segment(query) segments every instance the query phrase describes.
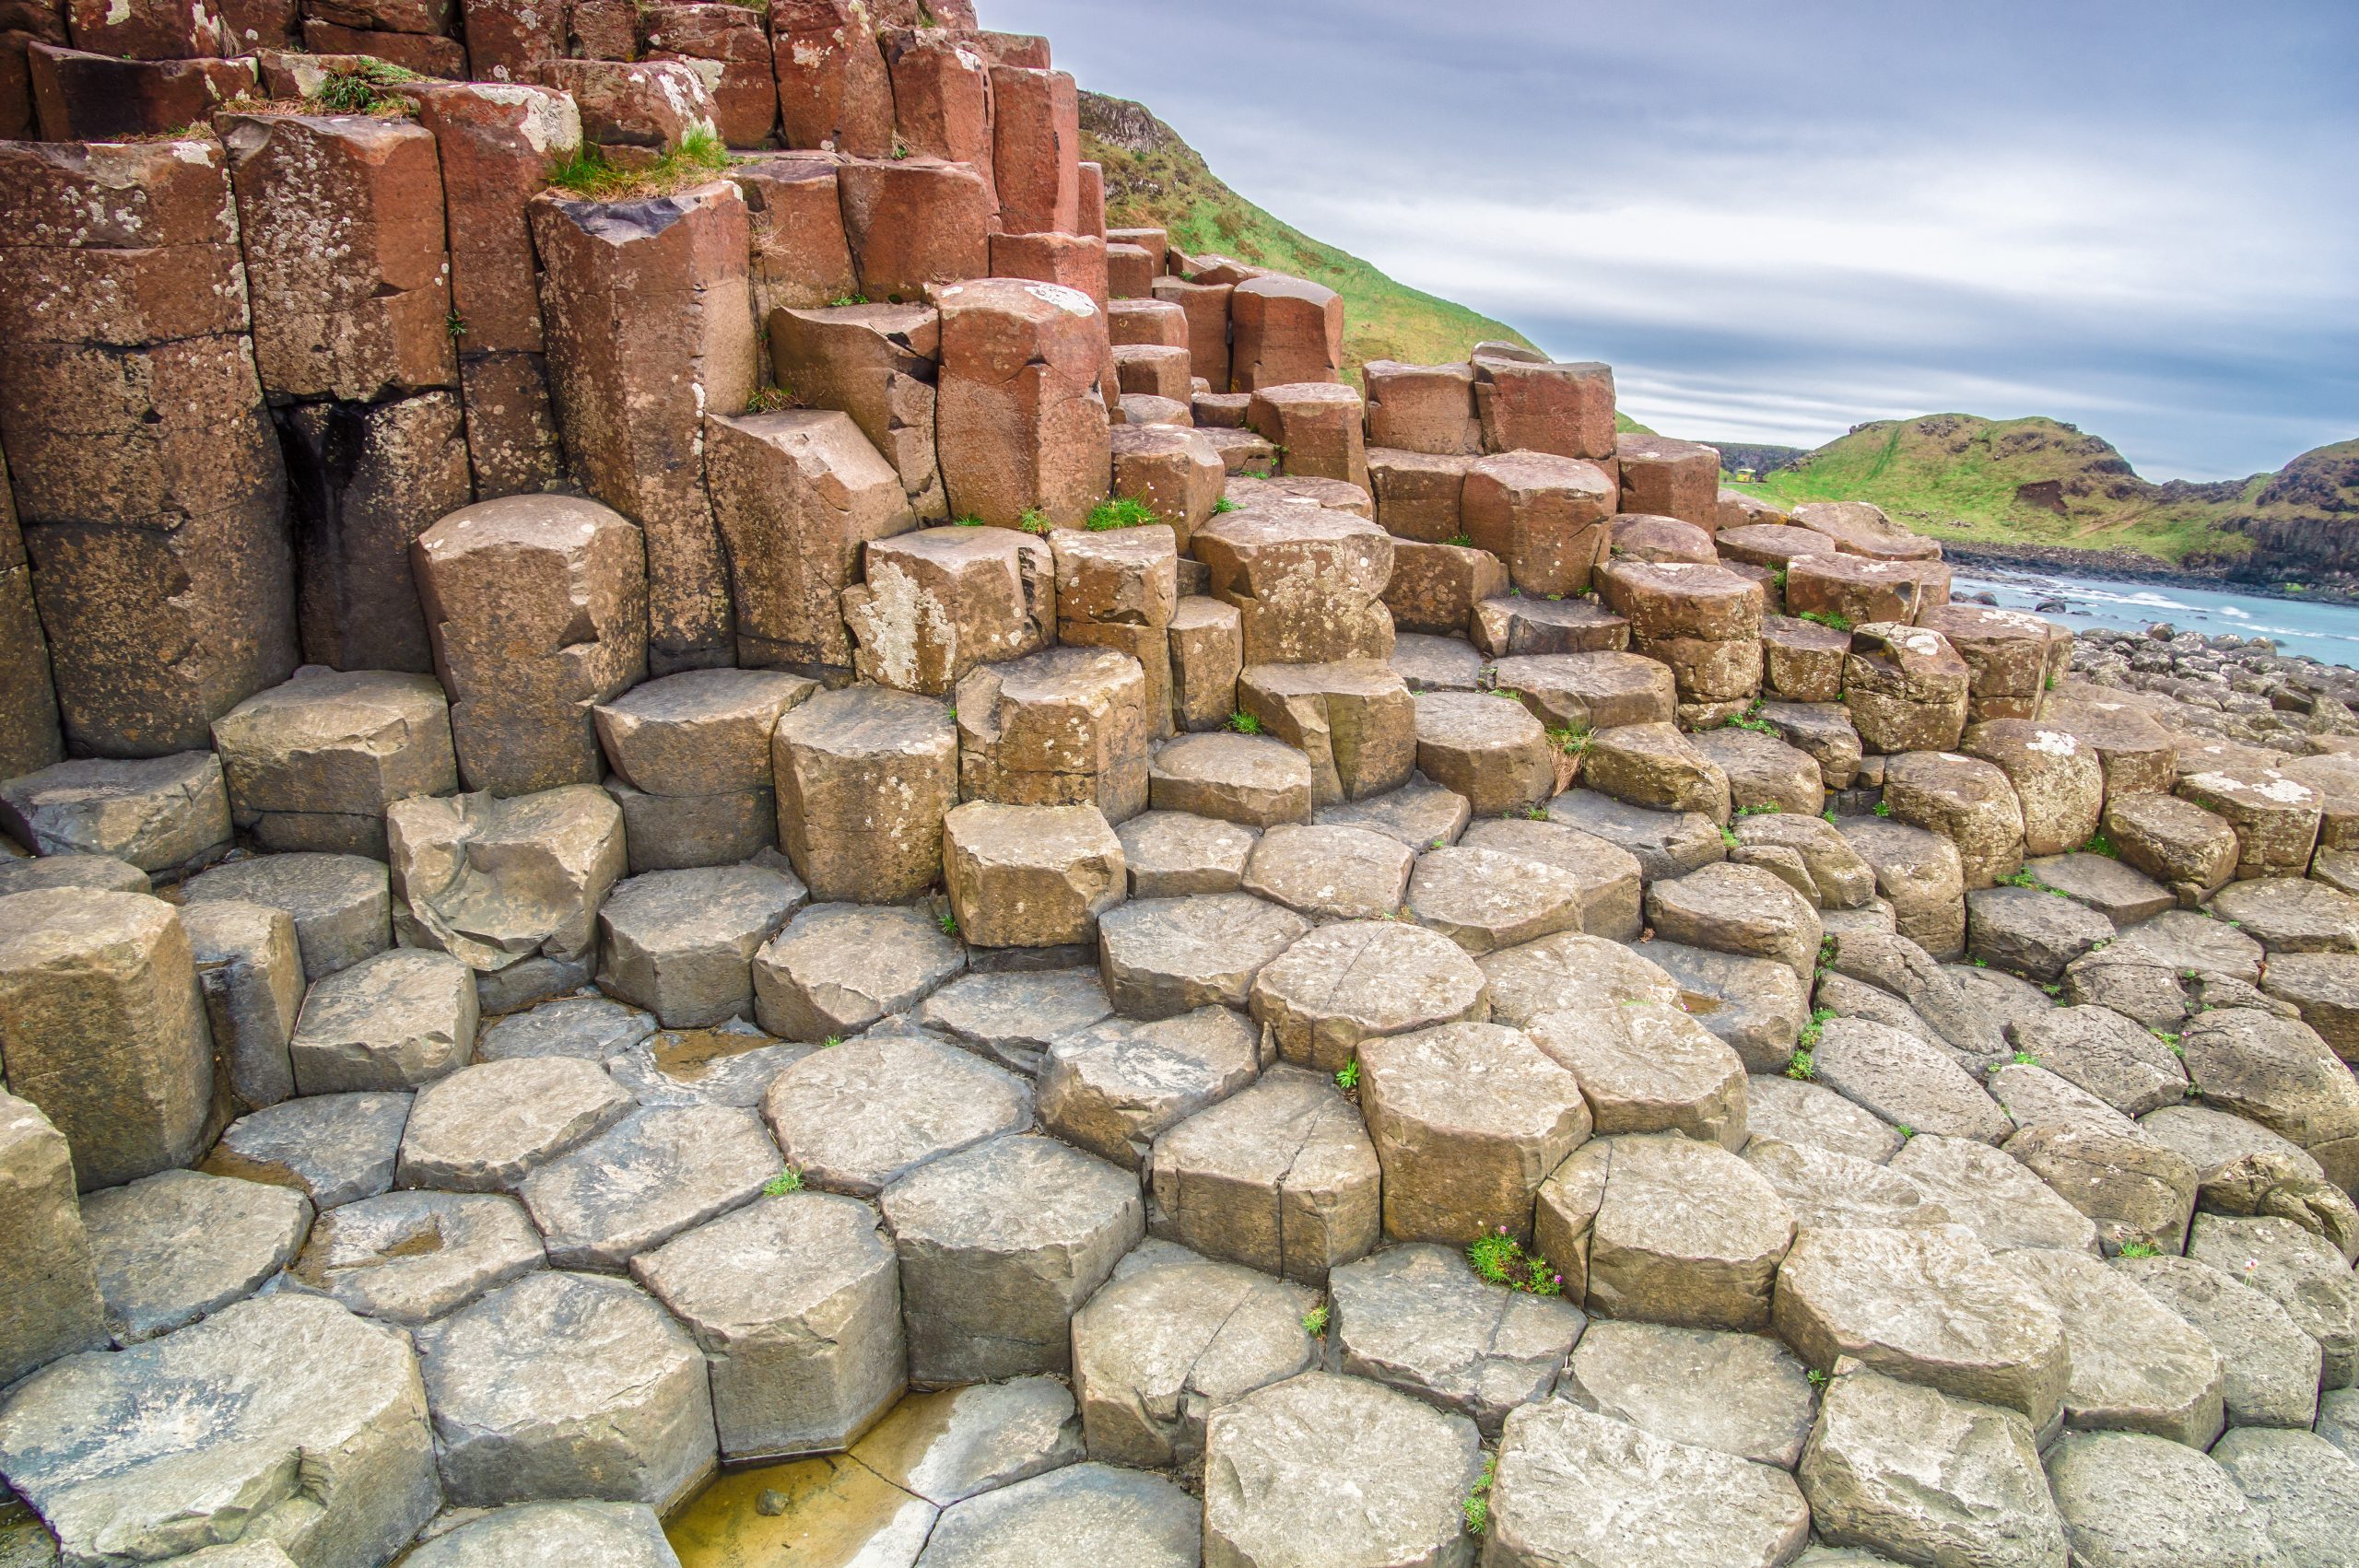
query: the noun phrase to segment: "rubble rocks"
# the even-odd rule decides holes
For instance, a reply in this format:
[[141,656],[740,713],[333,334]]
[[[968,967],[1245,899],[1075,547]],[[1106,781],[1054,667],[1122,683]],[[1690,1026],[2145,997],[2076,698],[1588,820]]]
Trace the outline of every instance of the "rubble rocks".
[[1527,1026],[1534,1043],[1554,1060],[1575,1073],[1598,1135],[1672,1131],[1741,1152],[1746,1140],[1745,1066],[1737,1054],[1683,1010],[1660,1003],[1633,1001],[1607,1013],[1554,1012],[1538,1014]]
[[2056,1445],[2049,1460],[2049,1481],[2073,1554],[2083,1561],[2135,1568],[2193,1561],[2259,1565],[2279,1561],[2259,1512],[2249,1506],[2218,1464],[2196,1449],[2158,1437],[2123,1433],[2069,1433]]
[[1135,1171],[1144,1166],[1151,1143],[1160,1132],[1250,1083],[1260,1069],[1259,1041],[1242,1015],[1215,1006],[1159,1022],[1103,1022],[1061,1038],[1049,1046],[1041,1071],[1039,1117],[1046,1130],[1111,1163]]
[[1615,439],[1623,497],[1616,510],[1673,517],[1711,532],[1718,525],[1719,454],[1715,449],[1657,436],[1624,433]]
[[1263,828],[1282,823],[1303,823],[1309,819],[1314,774],[1305,755],[1280,741],[1249,734],[1196,734],[1183,736],[1158,748],[1150,766],[1150,802],[1156,810],[1179,812]]
[[405,1092],[313,1096],[295,1099],[252,1113],[230,1125],[202,1167],[210,1172],[299,1188],[321,1211],[385,1192],[393,1184],[400,1141],[413,1096]]
[[651,873],[619,883],[600,911],[601,985],[611,993],[648,1009],[668,1029],[716,1024],[745,1013],[753,1000],[755,988],[749,966],[757,949],[777,933],[804,899],[802,884],[779,872],[753,865]]
[[1171,1017],[1211,1003],[1243,1008],[1259,972],[1310,929],[1309,921],[1291,911],[1241,892],[1129,902],[1107,913],[1099,921],[1099,952],[1103,985],[1118,1013],[1139,1018]]
[[2207,1264],[2179,1257],[2118,1258],[2112,1267],[2202,1335],[2217,1353],[2223,1369],[2222,1395],[2229,1424],[2307,1428],[2318,1414],[2319,1347],[2273,1299]]
[[546,1552],[557,1561],[597,1562],[621,1568],[663,1568],[675,1559],[655,1513],[643,1504],[569,1501],[517,1504],[482,1514],[420,1545],[405,1561],[423,1568],[492,1568]]
[[2223,1430],[2222,1361],[2206,1340],[2174,1312],[2095,1258],[2047,1249],[2028,1249],[2006,1256],[2004,1261],[2062,1321],[2071,1371],[2063,1398],[2066,1424],[2072,1428],[2141,1431],[2204,1448]]
[[1608,474],[1594,463],[1532,451],[1513,451],[1476,460],[1467,470],[1461,501],[1463,530],[1476,546],[1500,558],[1518,590],[1535,595],[1578,595],[1590,591],[1592,571],[1605,556],[1609,540],[1608,519],[1616,511],[1614,486]]
[[1844,704],[1863,744],[1872,752],[1945,751],[1956,745],[1967,716],[1970,670],[1940,633],[1887,622],[1857,626],[1844,669]]
[[1552,363],[1479,345],[1471,357],[1484,449],[1495,452],[1530,451],[1603,463],[1616,459],[1614,382],[1611,368],[1598,362]]
[[1541,722],[1520,705],[1473,693],[1432,692],[1414,696],[1418,769],[1436,783],[1465,798],[1475,816],[1490,816],[1536,806],[1556,787],[1555,756]]

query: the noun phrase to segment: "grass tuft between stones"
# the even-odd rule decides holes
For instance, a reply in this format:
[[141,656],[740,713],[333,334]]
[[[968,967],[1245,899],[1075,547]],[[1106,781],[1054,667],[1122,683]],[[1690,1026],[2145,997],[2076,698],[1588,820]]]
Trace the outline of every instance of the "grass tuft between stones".
[[625,169],[612,163],[604,149],[586,142],[575,152],[553,164],[546,176],[550,186],[593,201],[613,201],[663,195],[705,180],[731,167],[731,156],[718,135],[709,129],[690,131],[675,147],[643,168]]
[[1485,1281],[1512,1290],[1548,1297],[1562,1294],[1563,1280],[1543,1257],[1529,1251],[1502,1227],[1498,1232],[1479,1237],[1466,1248],[1470,1266]]

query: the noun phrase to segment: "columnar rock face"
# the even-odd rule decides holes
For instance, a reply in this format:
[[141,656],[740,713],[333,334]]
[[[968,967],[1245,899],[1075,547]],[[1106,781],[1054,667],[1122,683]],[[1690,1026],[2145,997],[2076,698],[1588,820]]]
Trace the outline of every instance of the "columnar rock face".
[[[444,188],[451,260],[452,310],[466,331],[458,338],[459,371],[466,411],[466,446],[478,499],[539,490],[560,475],[562,459],[547,393],[536,262],[525,216],[528,201],[541,188],[548,164],[577,150],[581,143],[581,115],[569,97],[554,89],[522,85],[523,72],[546,54],[515,60],[504,81],[495,84],[452,84],[418,94],[418,121],[435,135]],[[529,6],[508,9],[480,5],[465,7],[474,70],[486,76],[500,75],[473,35],[538,10]],[[553,55],[559,45],[541,43]]]
[[1344,311],[1340,296],[1321,285],[1275,274],[1250,278],[1236,285],[1228,300],[1231,330],[1231,383],[1239,392],[1294,382],[1332,381],[1340,379]]
[[1071,74],[1002,63],[990,68],[993,142],[992,161],[1003,226],[1011,233],[1075,232],[1080,219],[1078,94]]
[[591,707],[625,690],[647,672],[647,568],[640,531],[622,516],[594,502],[557,496],[522,496],[478,503],[442,519],[420,539],[413,554],[440,683],[452,698],[451,724],[461,775],[470,789],[517,795],[568,783],[595,783],[603,770]]
[[1211,594],[1239,611],[1246,665],[1388,658],[1392,650],[1393,627],[1380,597],[1391,572],[1391,538],[1370,522],[1324,508],[1287,507],[1263,511],[1243,510],[1216,519],[1196,535],[1195,552],[1208,568]]
[[215,722],[214,735],[227,778],[233,819],[270,850],[384,854],[383,813],[397,799],[452,792],[459,781],[445,697],[429,676],[371,672],[346,673],[306,668],[293,680],[250,698]]
[[76,1201],[73,1157],[65,1135],[30,1102],[0,1092],[0,1277],[9,1287],[0,1298],[0,1377],[12,1382],[62,1356],[105,1346],[108,1330],[88,1242]]
[[589,492],[640,525],[645,539],[648,661],[657,673],[734,661],[728,570],[706,483],[705,414],[742,409],[756,385],[756,352],[750,320],[745,205],[734,184],[717,181],[666,196],[601,205],[547,193],[530,205],[534,238],[544,264],[542,294],[552,392],[569,463]]
[[838,174],[847,239],[862,293],[874,299],[913,304],[926,298],[930,287],[985,276],[989,270],[988,233],[996,211],[988,174],[970,164],[912,157],[905,159],[844,162]]
[[892,151],[894,111],[892,83],[865,6],[860,0],[780,0],[769,9],[773,56],[782,130],[787,146],[830,150],[859,157],[883,158]]
[[1014,529],[944,527],[879,540],[867,545],[865,580],[843,591],[843,614],[855,642],[854,663],[863,679],[907,692],[945,695],[976,666],[1028,654],[1053,642],[1056,620],[1053,552],[1046,542]]
[[757,328],[766,325],[773,310],[823,307],[857,290],[843,222],[836,158],[822,152],[772,154],[736,164],[728,172],[746,201],[752,245],[750,282]]
[[611,60],[594,59],[548,59],[535,69],[540,83],[565,90],[580,108],[587,144],[642,162],[680,147],[692,135],[715,135],[718,110],[706,76],[679,60]]
[[1609,539],[1604,521],[1615,511],[1616,492],[1609,474],[1592,462],[1520,451],[1478,460],[1468,468],[1461,502],[1464,530],[1474,544],[1500,557],[1517,588],[1538,596],[1580,594],[1590,590],[1592,571],[1605,555]]
[[0,1039],[12,1092],[38,1107],[72,1146],[76,1182],[85,1190],[121,1183],[191,1162],[200,1151],[213,1096],[210,1039],[187,939],[171,907],[144,895],[57,887],[0,897]]
[[845,412],[899,477],[910,508],[919,521],[939,521],[948,515],[938,467],[935,437],[940,328],[938,312],[929,306],[881,303],[772,310],[768,317],[768,344],[774,378],[815,408]]
[[1674,517],[1711,532],[1718,527],[1719,454],[1715,449],[1658,436],[1624,434],[1617,438],[1616,448],[1623,497],[1619,510]]
[[1484,449],[1493,452],[1531,451],[1605,463],[1617,461],[1614,381],[1610,367],[1595,362],[1557,364],[1484,350],[1480,345],[1471,357]]
[[[193,746],[208,721],[293,665],[292,568],[282,521],[283,473],[256,380],[236,216],[221,146],[201,137],[95,147],[13,143],[0,164],[0,201],[12,240],[0,299],[0,412],[18,524],[0,523],[0,603],[29,560],[66,739],[79,750],[107,755],[154,755]],[[32,675],[40,645],[9,639],[10,674]],[[20,720],[41,751],[53,743],[38,711]]]
[[2071,658],[2071,634],[2035,614],[1967,604],[1943,604],[1920,610],[1916,623],[1944,635],[1972,671],[1971,716],[1978,722],[2000,719],[2030,720],[2040,717],[2049,689],[2062,678]]
[[1855,626],[1852,647],[1844,665],[1844,704],[1863,744],[1872,752],[1944,751],[1956,746],[1968,714],[1971,671],[1939,632],[1886,622]]
[[968,801],[1020,805],[1096,805],[1114,824],[1135,815],[1146,806],[1148,726],[1154,714],[1138,661],[1120,653],[1061,647],[974,672],[958,685],[954,704],[959,727],[961,793]]
[[684,672],[643,685],[595,711],[601,740],[616,773],[606,786],[623,810],[630,864],[634,872],[724,865],[745,860],[776,843],[771,735],[779,716],[817,690],[815,682],[780,672],[710,670]]
[[1632,650],[1654,657],[1672,666],[1682,704],[1706,706],[1748,700],[1759,688],[1763,661],[1760,638],[1764,597],[1760,584],[1726,568],[1683,562],[1647,562],[1625,559],[1611,563],[1599,572],[1599,594],[1605,603],[1628,620]]
[[942,821],[958,794],[957,728],[941,705],[913,695],[872,687],[821,694],[786,714],[779,723],[774,741],[780,844],[816,900],[897,900],[922,894],[939,878],[942,863]]
[[433,134],[414,123],[352,116],[234,116],[224,128],[247,268],[253,291],[255,354],[264,389],[277,398],[325,397],[365,404],[393,394],[451,387],[457,381],[453,340],[446,325],[451,310],[442,187]]
[[1011,528],[1035,511],[1055,524],[1075,524],[1106,493],[1109,470],[1106,398],[1099,382],[1108,354],[1105,315],[1087,296],[1057,285],[991,279],[940,289],[942,354],[936,434],[951,514]]
[[1186,333],[1182,345],[1189,349],[1192,373],[1205,379],[1215,392],[1225,392],[1231,385],[1229,324],[1232,285],[1187,280],[1167,275],[1153,278],[1151,285],[1154,298],[1178,305],[1186,314]]

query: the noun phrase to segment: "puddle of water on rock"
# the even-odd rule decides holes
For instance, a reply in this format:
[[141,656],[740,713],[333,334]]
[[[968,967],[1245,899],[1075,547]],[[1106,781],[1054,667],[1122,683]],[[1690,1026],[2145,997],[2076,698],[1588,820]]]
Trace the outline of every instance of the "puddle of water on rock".
[[934,1510],[846,1454],[751,1468],[721,1476],[665,1524],[666,1534],[685,1568],[849,1568],[863,1562],[911,1562],[931,1527]]
[[778,1042],[764,1035],[709,1028],[662,1031],[650,1043],[650,1052],[660,1072],[680,1082],[694,1082],[704,1077],[717,1062]]

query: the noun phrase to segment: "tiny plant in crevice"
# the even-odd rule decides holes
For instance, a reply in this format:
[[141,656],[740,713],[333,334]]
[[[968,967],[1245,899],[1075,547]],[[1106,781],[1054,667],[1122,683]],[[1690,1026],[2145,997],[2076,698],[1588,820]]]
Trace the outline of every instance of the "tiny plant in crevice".
[[1824,978],[1834,963],[1838,952],[1839,939],[1833,935],[1824,935],[1822,939],[1814,969],[1814,978]]
[[1905,1141],[1913,1139],[1917,1132],[1910,1124],[1900,1123],[1895,1125],[1895,1129]]
[[1550,819],[1549,810],[1545,802],[1535,802],[1524,808],[1520,814],[1527,820],[1545,822]]
[[1853,629],[1853,623],[1847,617],[1837,613],[1815,611],[1804,611],[1797,618],[1825,626],[1837,632],[1848,633]]
[[2027,1050],[2018,1049],[2013,1053],[2013,1061],[2015,1065],[2038,1066],[2040,1059],[2034,1053]]
[[2080,848],[2078,852],[2118,859],[2118,851],[2107,835],[2101,830],[2091,835]]
[[1806,1374],[1807,1380],[1814,1389],[1824,1389],[1828,1381],[1828,1375],[1825,1370],[1817,1368],[1810,1368]]
[[1788,569],[1784,568],[1774,568],[1771,574],[1771,582],[1774,588],[1782,592],[1787,586],[1788,577]]
[[804,1184],[801,1172],[793,1166],[788,1166],[764,1183],[761,1190],[765,1195],[774,1197],[788,1195],[803,1191]]
[[787,389],[774,385],[759,387],[749,396],[745,411],[748,415],[789,410],[795,406],[794,399]]
[[588,142],[549,168],[547,184],[589,200],[604,201],[661,194],[719,173],[730,167],[733,160],[725,146],[715,133],[700,128],[685,135],[680,144],[643,168],[628,169],[615,165],[602,149]]
[[1578,756],[1586,754],[1593,738],[1591,728],[1586,725],[1575,725],[1546,731],[1547,739],[1564,755]]
[[1244,735],[1260,735],[1262,731],[1262,722],[1254,714],[1242,710],[1232,711],[1227,722],[1227,728],[1234,732]]
[[1020,513],[1016,526],[1021,531],[1038,536],[1045,536],[1051,531],[1052,525],[1044,511],[1036,508],[1027,509]]
[[1109,499],[1093,509],[1087,515],[1084,526],[1088,531],[1102,532],[1153,524],[1160,521],[1154,509],[1142,500],[1132,497],[1121,497]]
[[1989,968],[1988,960],[1980,955],[1972,955],[1968,961],[1972,966],[1978,968]]
[[1807,1048],[1797,1048],[1792,1054],[1784,1071],[1784,1075],[1794,1080],[1807,1082],[1813,1080],[1815,1075],[1813,1052]]
[[1335,1071],[1333,1078],[1338,1088],[1347,1093],[1356,1091],[1360,1085],[1360,1064],[1355,1057]]
[[467,322],[455,309],[446,313],[445,330],[448,336],[455,342],[465,337],[470,330]]
[[1872,809],[1874,814],[1880,817],[1888,818],[1892,817],[1892,812],[1888,803],[1879,800]]
[[1323,1303],[1304,1313],[1300,1320],[1301,1326],[1308,1336],[1316,1339],[1324,1337],[1328,1328],[1330,1314],[1330,1307]]
[[968,515],[953,519],[953,526],[979,528],[985,525],[983,520],[977,516]]
[[821,1048],[831,1048],[840,1046],[843,1042],[843,1037],[839,1035],[831,1035],[821,1040]]
[[1473,547],[1473,542],[1471,535],[1462,532],[1450,537],[1445,542],[1449,546],[1464,548]]
[[1536,1295],[1552,1296],[1562,1294],[1562,1278],[1543,1257],[1529,1251],[1502,1226],[1497,1232],[1479,1237],[1466,1248],[1469,1263],[1476,1275],[1490,1283]]
[[1489,1494],[1496,1477],[1496,1456],[1485,1453],[1483,1468],[1462,1504],[1462,1514],[1466,1529],[1471,1535],[1482,1536],[1487,1532],[1489,1521]]
[[2161,1256],[2161,1248],[2149,1241],[2133,1239],[2122,1242],[2118,1248],[2118,1256],[2127,1258],[2144,1258]]
[[1741,847],[1742,842],[1734,831],[1727,825],[1721,825],[1719,829],[1719,836],[1726,848],[1734,849]]
[[937,917],[937,924],[945,935],[956,937],[959,934],[959,927],[957,916],[954,912],[945,910]]
[[1837,822],[1837,814],[1833,808],[1829,807],[1820,813],[1823,820],[1830,825],[1835,825]]
[[1737,818],[1770,814],[1782,814],[1782,807],[1778,803],[1773,802],[1756,803],[1738,808],[1733,813]]
[[1238,503],[1224,495],[1216,500],[1213,509],[1215,514],[1224,514],[1233,512],[1239,509]]
[[838,297],[829,301],[830,308],[844,308],[868,304],[870,300],[863,295],[851,294]]
[[312,98],[322,110],[334,113],[372,114],[406,109],[403,100],[381,90],[419,79],[418,74],[386,61],[364,57],[356,64],[329,69]]

